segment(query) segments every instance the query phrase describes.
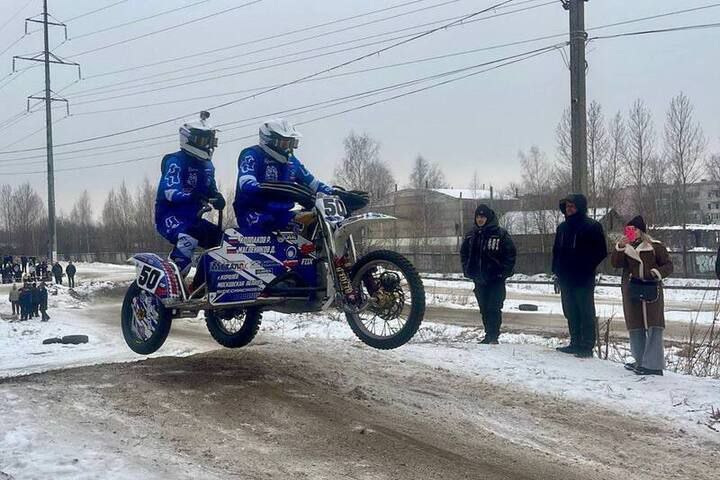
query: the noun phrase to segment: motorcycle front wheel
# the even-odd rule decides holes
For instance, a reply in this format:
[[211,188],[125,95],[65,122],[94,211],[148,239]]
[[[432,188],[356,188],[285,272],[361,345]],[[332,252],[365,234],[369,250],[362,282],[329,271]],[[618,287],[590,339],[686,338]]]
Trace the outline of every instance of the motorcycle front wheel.
[[379,349],[394,349],[408,342],[419,329],[425,313],[425,294],[422,280],[411,262],[399,253],[386,250],[379,250],[371,252],[357,261],[351,272],[351,282],[354,290],[360,294],[362,307],[356,312],[346,310],[345,314],[349,324],[356,336],[367,345]]
[[134,281],[126,292],[121,311],[121,322],[124,339],[129,347],[138,354],[147,355],[155,352],[163,345],[169,333],[172,320],[171,314],[163,305],[158,297],[140,288]]

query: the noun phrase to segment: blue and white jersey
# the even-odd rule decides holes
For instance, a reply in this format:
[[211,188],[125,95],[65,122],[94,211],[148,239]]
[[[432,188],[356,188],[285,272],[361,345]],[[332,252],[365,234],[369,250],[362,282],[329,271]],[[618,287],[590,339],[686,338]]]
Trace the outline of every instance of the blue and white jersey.
[[233,205],[236,212],[245,212],[249,210],[254,210],[259,212],[289,210],[293,207],[293,203],[283,202],[268,202],[266,194],[261,198],[258,192],[259,184],[265,182],[274,182],[295,183],[308,187],[314,192],[332,193],[332,189],[315,178],[295,156],[291,155],[286,163],[278,161],[265,152],[260,146],[254,146],[245,149],[241,152],[238,161],[238,175],[235,199]]
[[159,230],[162,222],[162,229],[166,228],[165,219],[172,216],[176,217],[180,221],[192,222],[196,220],[199,213],[203,206],[202,202],[217,195],[214,164],[210,161],[200,159],[181,150],[163,157],[161,176],[157,191],[155,208],[156,224]]

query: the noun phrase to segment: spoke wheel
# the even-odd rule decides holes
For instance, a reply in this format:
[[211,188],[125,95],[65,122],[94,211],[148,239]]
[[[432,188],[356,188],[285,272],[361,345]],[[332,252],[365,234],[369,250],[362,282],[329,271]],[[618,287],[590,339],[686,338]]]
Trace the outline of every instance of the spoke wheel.
[[260,309],[256,308],[250,308],[231,312],[211,310],[206,311],[206,323],[208,330],[213,338],[221,345],[228,348],[238,348],[248,345],[254,338],[259,330],[262,318],[262,313]]
[[347,319],[355,334],[365,343],[375,348],[384,349],[397,348],[411,339],[417,331],[423,319],[425,308],[425,297],[423,284],[413,265],[404,257],[396,252],[379,250],[372,252],[358,261],[354,266],[351,275],[353,288],[361,297],[360,306],[356,312],[346,312]]
[[140,288],[133,282],[128,289],[124,299],[121,314],[121,320],[123,335],[126,342],[133,351],[139,354],[148,355],[158,350],[164,343],[169,333],[171,325],[171,316],[158,297]]

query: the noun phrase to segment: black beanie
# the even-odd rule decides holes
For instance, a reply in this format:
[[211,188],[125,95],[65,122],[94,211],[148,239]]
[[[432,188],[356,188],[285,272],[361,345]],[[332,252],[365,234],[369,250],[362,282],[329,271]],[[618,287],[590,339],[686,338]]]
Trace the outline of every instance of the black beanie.
[[646,224],[642,216],[638,215],[631,220],[625,225],[628,226],[634,226],[646,234],[647,230]]
[[475,216],[483,216],[489,219],[493,217],[494,217],[494,212],[488,205],[484,204],[479,204],[475,211]]

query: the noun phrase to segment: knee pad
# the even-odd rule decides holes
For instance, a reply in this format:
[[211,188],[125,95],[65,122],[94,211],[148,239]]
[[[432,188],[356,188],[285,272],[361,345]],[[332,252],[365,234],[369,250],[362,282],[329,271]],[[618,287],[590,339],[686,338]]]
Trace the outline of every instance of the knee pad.
[[171,253],[170,257],[176,264],[179,268],[183,276],[187,274],[191,265],[193,253],[199,242],[196,238],[186,234],[179,234],[177,240],[175,247]]

